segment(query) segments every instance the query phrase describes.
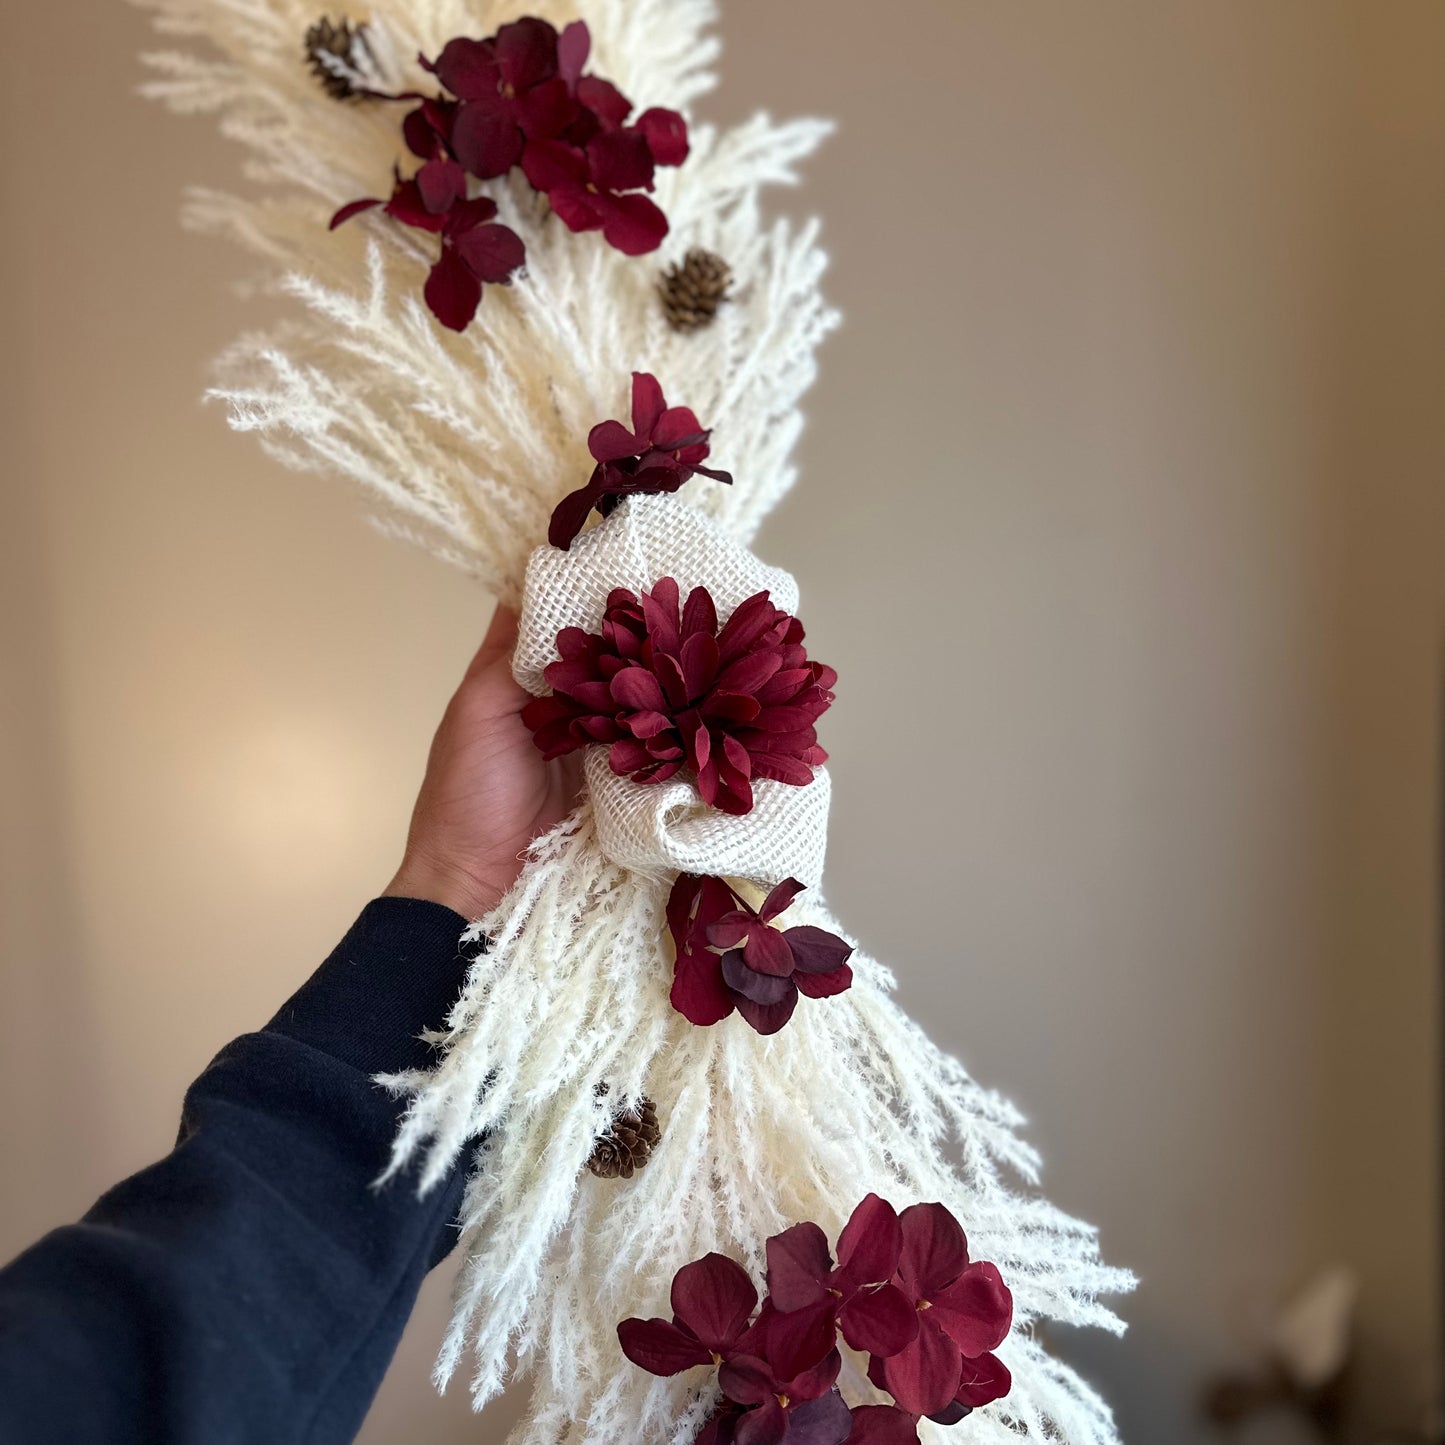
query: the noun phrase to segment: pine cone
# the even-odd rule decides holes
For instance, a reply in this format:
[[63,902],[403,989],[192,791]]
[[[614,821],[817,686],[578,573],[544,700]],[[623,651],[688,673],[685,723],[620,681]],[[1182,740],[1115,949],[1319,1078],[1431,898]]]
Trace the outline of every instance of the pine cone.
[[354,26],[344,17],[338,24],[322,17],[306,31],[305,46],[311,70],[327,93],[334,99],[343,101],[357,97],[359,84],[363,81],[362,66],[370,57],[365,24]]
[[728,293],[732,278],[731,268],[721,256],[701,248],[693,248],[687,252],[682,262],[671,266],[661,277],[658,288],[669,324],[677,331],[689,332],[709,324],[715,317],[720,305],[729,298]]
[[594,1175],[604,1178],[631,1178],[635,1171],[645,1166],[661,1136],[655,1103],[645,1096],[640,1099],[637,1110],[625,1110],[614,1117],[608,1131],[598,1138],[588,1162],[588,1168]]

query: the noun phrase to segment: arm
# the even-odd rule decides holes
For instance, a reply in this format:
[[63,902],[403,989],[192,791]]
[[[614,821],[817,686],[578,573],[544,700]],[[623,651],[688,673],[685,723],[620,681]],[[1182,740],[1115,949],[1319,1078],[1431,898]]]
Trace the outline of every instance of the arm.
[[177,1147],[168,1157],[110,1190],[79,1223],[56,1230],[0,1272],[0,1445],[340,1445],[353,1439],[388,1364],[426,1272],[450,1248],[464,1171],[421,1200],[405,1180],[378,1192],[369,1187],[386,1162],[398,1108],[370,1076],[426,1063],[418,1032],[441,1022],[463,979],[458,944],[464,917],[485,913],[515,877],[526,844],[565,815],[573,797],[571,776],[543,766],[517,714],[526,700],[507,670],[515,621],[500,613],[436,735],[402,866],[385,896],[369,904],[335,952],[262,1030],[229,1044],[187,1092]]

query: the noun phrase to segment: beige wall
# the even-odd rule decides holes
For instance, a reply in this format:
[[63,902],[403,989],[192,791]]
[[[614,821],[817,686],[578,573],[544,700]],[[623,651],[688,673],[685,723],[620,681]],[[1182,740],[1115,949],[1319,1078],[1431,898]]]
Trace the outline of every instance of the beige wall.
[[[1127,1341],[1060,1340],[1113,1397],[1131,1442],[1203,1440],[1189,1413],[1202,1375],[1246,1357],[1278,1292],[1334,1258],[1363,1270],[1367,1411],[1378,1421],[1411,1422],[1436,1348],[1439,1019],[1437,855],[1445,489],[1445,7],[1436,0],[1094,0],[1090,4],[901,0],[882,9],[831,0],[727,0],[728,84],[713,113],[816,110],[842,121],[800,202],[825,212],[847,326],[827,350],[804,449],[806,482],[763,536],[764,551],[798,572],[817,649],[844,677],[827,733],[838,767],[830,895],[852,925],[899,968],[904,1004],[1031,1114],[1058,1201],[1102,1223],[1106,1251],[1144,1275]],[[236,157],[204,123],[181,123],[131,98],[143,22],[117,5],[73,0],[8,13],[4,48],[4,474],[0,1070],[0,1250],[12,1249],[169,1145],[183,1085],[230,1035],[256,1024],[314,964],[391,869],[431,725],[489,606],[459,578],[370,534],[342,486],[284,475],[195,402],[206,361],[252,314],[226,290],[243,260],[172,223],[184,182],[230,183]],[[424,1378],[445,1302],[435,1278],[365,1436],[368,1443],[497,1439],[504,1408],[473,1425],[459,1395],[437,1404]]]

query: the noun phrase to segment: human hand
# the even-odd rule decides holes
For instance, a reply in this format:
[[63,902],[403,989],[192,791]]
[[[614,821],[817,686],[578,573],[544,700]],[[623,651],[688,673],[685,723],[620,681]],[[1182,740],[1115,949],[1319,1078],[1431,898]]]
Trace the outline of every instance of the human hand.
[[517,615],[498,606],[482,644],[445,713],[433,741],[424,778],[413,814],[403,862],[384,895],[436,901],[473,920],[490,911],[520,874],[524,852],[534,840],[560,822],[575,805],[581,782],[580,753],[545,763],[519,713],[531,697],[513,678],[509,661],[517,636]]

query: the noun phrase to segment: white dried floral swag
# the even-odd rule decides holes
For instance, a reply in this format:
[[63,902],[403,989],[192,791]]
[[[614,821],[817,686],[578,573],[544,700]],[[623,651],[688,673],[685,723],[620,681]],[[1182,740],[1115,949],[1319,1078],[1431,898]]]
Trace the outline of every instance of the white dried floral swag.
[[[787,918],[842,933],[818,889],[826,834],[827,772],[806,787],[759,787],[759,807],[742,819],[710,816],[685,780],[651,789],[614,777],[594,748],[582,806],[537,845],[516,887],[470,934],[489,939],[443,1029],[435,1071],[390,1081],[410,1097],[391,1171],[417,1164],[424,1189],[472,1149],[454,1318],[435,1372],[443,1385],[467,1355],[478,1406],[516,1378],[530,1379],[531,1405],[511,1445],[631,1445],[691,1441],[716,1399],[693,1375],[653,1379],[621,1356],[617,1321],[661,1312],[676,1269],[715,1249],[762,1273],[764,1240],[800,1219],[836,1232],[863,1194],[943,1202],[966,1227],[975,1256],[995,1261],[1014,1293],[1014,1328],[1001,1353],[1014,1376],[1010,1395],[948,1429],[922,1421],[921,1439],[1114,1445],[1111,1412],[1075,1372],[1046,1353],[1036,1327],[1049,1320],[1122,1329],[1098,1297],[1131,1287],[1130,1275],[1099,1262],[1094,1232],[1032,1193],[1039,1165],[1011,1105],[979,1086],[893,1003],[890,971],[859,949],[847,993],[806,1003],[781,1033],[764,1038],[735,1018],[696,1028],[672,1008],[665,902],[678,869],[716,872],[764,885],[793,875],[810,885]],[[254,284],[295,301],[289,319],[240,340],[222,357],[216,397],[285,464],[352,477],[379,507],[379,524],[466,569],[524,616],[515,672],[536,693],[560,625],[595,626],[611,587],[647,587],[663,574],[713,591],[721,612],[764,585],[791,611],[797,589],[748,550],[758,525],[796,478],[792,455],[818,344],[837,319],[821,297],[817,223],[762,222],[762,187],[786,182],[829,129],[823,121],[755,119],[726,131],[696,124],[687,163],[658,173],[656,197],[672,227],[660,252],[639,260],[565,228],[519,175],[487,184],[504,222],[526,238],[527,265],[509,287],[488,288],[478,318],[459,336],[442,331],[420,301],[432,240],[374,213],[330,234],[325,222],[341,204],[378,191],[399,151],[395,108],[335,100],[307,66],[301,40],[318,15],[301,0],[139,0],[180,47],[151,54],[148,92],[181,111],[210,111],[247,150],[252,195],[191,190],[186,224],[231,235],[265,263]],[[686,110],[713,82],[712,0],[378,0],[352,57],[357,82],[395,91],[429,84],[415,58],[528,14],[590,26],[594,67],[645,104]],[[592,470],[585,440],[593,423],[622,413],[632,370],[656,373],[669,394],[712,424],[735,485],[693,481],[678,496],[632,498],[565,554],[538,546],[556,502]],[[703,329],[676,331],[655,294],[659,270],[698,246],[728,259],[735,298]],[[654,1099],[662,1134],[646,1167],[627,1180],[595,1178],[585,1164],[614,1112]],[[844,1390],[855,1404],[878,1398],[855,1359],[845,1365]]]

